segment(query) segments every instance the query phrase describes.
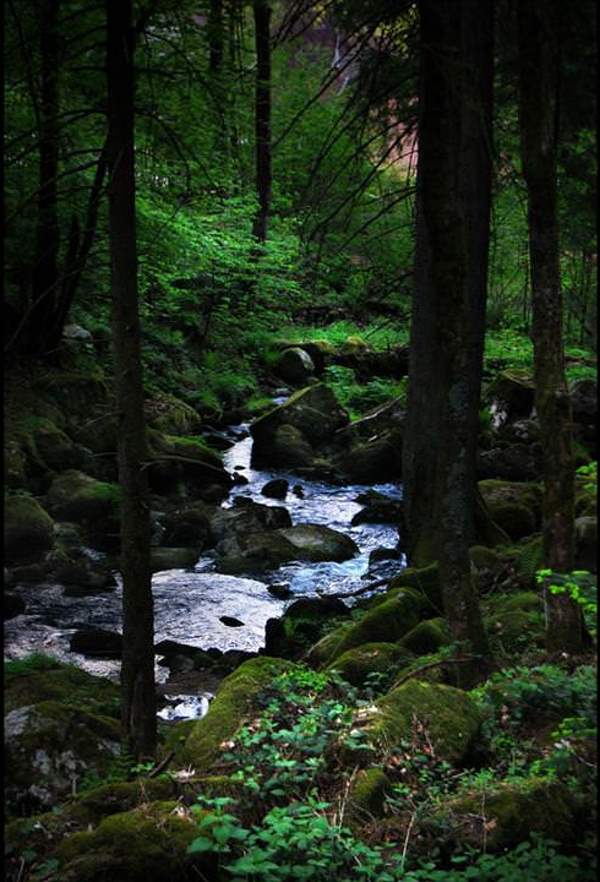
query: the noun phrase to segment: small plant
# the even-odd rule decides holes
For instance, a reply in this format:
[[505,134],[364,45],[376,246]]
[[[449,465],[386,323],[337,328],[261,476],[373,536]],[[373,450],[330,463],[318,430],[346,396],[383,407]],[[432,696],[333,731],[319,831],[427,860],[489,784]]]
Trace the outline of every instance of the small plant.
[[589,632],[594,638],[597,634],[597,578],[589,572],[584,570],[563,574],[557,573],[549,569],[541,569],[536,572],[536,583],[554,595],[567,594],[582,607],[585,622]]

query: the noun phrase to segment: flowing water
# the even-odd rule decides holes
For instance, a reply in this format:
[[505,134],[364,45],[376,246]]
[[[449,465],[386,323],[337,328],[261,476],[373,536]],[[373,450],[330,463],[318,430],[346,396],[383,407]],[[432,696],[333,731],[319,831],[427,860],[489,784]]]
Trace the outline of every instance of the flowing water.
[[[249,484],[235,486],[224,507],[231,507],[236,496],[246,496],[265,505],[284,505],[289,511],[293,524],[310,523],[325,525],[349,535],[358,546],[360,552],[347,562],[291,563],[266,573],[234,576],[217,573],[213,554],[202,555],[194,568],[168,570],[155,573],[152,580],[155,614],[155,642],[168,639],[205,649],[215,647],[223,651],[233,649],[256,651],[264,644],[265,625],[268,618],[281,616],[288,605],[298,598],[356,591],[378,577],[367,573],[369,553],[376,548],[394,548],[398,541],[397,527],[390,524],[369,524],[351,525],[352,518],[362,507],[356,500],[357,495],[367,489],[364,485],[335,486],[321,481],[306,480],[281,470],[257,470],[250,467],[252,440],[249,436],[237,441],[224,455],[224,468],[244,474]],[[27,612],[5,622],[5,659],[20,658],[32,652],[42,652],[76,664],[94,674],[118,678],[119,662],[92,659],[69,651],[69,639],[76,629],[91,626],[119,632],[121,627],[121,585],[111,592],[76,598],[65,596],[63,586],[49,584],[21,585],[16,589],[26,602]],[[200,716],[206,711],[208,695],[194,696],[173,694],[169,706],[160,713],[166,719]],[[284,502],[260,495],[261,488],[274,477],[289,480],[290,489]],[[286,601],[270,595],[267,585],[286,582],[292,595]],[[395,500],[401,498],[401,488],[395,484],[378,484],[372,488]],[[231,616],[243,622],[243,627],[228,627],[220,621],[222,616]],[[386,575],[404,565],[404,559],[386,562]],[[166,669],[156,665],[157,680],[164,683],[167,677]],[[232,437],[238,437],[247,431],[247,425],[232,427]],[[292,488],[301,488],[301,497],[292,492]]]

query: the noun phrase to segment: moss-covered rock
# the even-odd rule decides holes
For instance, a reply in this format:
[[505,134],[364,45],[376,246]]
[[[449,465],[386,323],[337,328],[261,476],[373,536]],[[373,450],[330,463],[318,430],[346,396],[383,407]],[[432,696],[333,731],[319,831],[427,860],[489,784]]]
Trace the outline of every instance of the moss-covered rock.
[[543,602],[540,595],[532,591],[523,591],[515,594],[495,596],[486,601],[482,606],[484,626],[491,638],[499,641],[504,649],[510,651],[532,645],[544,646],[544,623]]
[[352,539],[344,534],[320,524],[302,523],[277,531],[296,548],[296,559],[313,562],[328,561],[342,562],[351,558],[358,552],[358,547]]
[[192,567],[197,563],[199,556],[198,549],[192,548],[176,547],[172,548],[166,547],[156,547],[151,549],[151,566],[152,572],[156,572],[161,571],[180,568],[184,569]]
[[354,686],[360,686],[364,685],[369,675],[375,673],[385,675],[390,675],[402,668],[412,657],[412,653],[404,647],[394,643],[379,642],[381,643],[369,643],[350,649],[338,656],[327,666],[326,670],[336,670],[346,680]]
[[286,382],[296,385],[304,384],[311,378],[315,371],[315,365],[309,353],[302,348],[295,346],[283,350],[279,355],[273,366],[274,372]]
[[227,509],[219,508],[210,513],[210,530],[215,542],[219,542],[229,537],[270,530],[286,528],[293,526],[288,510],[282,506],[273,506],[257,503],[247,497],[239,496],[234,499],[233,507]]
[[102,540],[106,535],[119,533],[120,485],[99,481],[88,475],[76,470],[69,470],[59,475],[52,483],[47,496],[49,509],[57,519],[72,522],[81,525],[90,540]]
[[542,489],[540,485],[534,482],[505,481],[494,479],[478,481],[478,487],[494,522],[504,530],[511,539],[516,540],[532,534],[539,526],[541,522]]
[[[409,567],[405,569],[392,579],[389,586],[389,592],[401,588],[410,588],[420,593],[433,612],[443,613],[443,605],[438,564],[436,562],[424,567]],[[381,598],[374,598],[373,602],[380,602]]]
[[265,652],[268,656],[296,659],[303,655],[310,646],[319,640],[325,629],[331,630],[331,623],[350,615],[350,611],[341,600],[333,598],[302,598],[292,603],[281,618],[272,618],[267,621],[265,629]]
[[192,497],[213,501],[214,493],[212,489],[207,497],[206,493],[210,488],[221,488],[221,499],[226,497],[232,485],[232,479],[228,472],[223,468],[220,455],[209,447],[202,438],[170,435],[151,430],[148,441],[151,464],[148,470],[150,487],[157,493],[182,498]]
[[[65,839],[58,848],[56,854],[60,861],[60,877],[63,882],[104,882],[108,879],[132,882],[170,882],[174,879],[185,879],[194,860],[187,854],[187,848],[198,834],[196,817],[178,806],[176,802],[156,802],[105,818],[95,830],[75,833]],[[202,871],[206,879],[215,879],[216,857],[202,858]]]
[[378,749],[389,749],[405,740],[410,741],[415,718],[425,726],[438,758],[458,765],[465,759],[478,733],[481,723],[481,716],[474,702],[465,692],[451,686],[431,683],[412,679],[393,690],[377,701],[373,709],[367,709],[357,720],[357,725],[364,729],[369,742]]
[[374,483],[380,481],[390,480],[400,477],[402,465],[402,436],[400,430],[392,430],[378,437],[366,441],[353,444],[350,449],[341,453],[334,458],[334,464],[348,480],[359,483]]
[[210,518],[215,510],[201,502],[195,502],[175,509],[164,516],[163,523],[165,529],[164,538],[165,545],[169,547],[193,547],[199,552],[211,545],[212,537]]
[[591,572],[597,572],[597,557],[598,551],[597,520],[597,516],[584,516],[576,518],[575,523],[575,568],[580,569],[587,570]]
[[300,430],[294,426],[284,424],[276,428],[269,449],[269,455],[265,454],[263,458],[264,464],[272,467],[287,468],[309,467],[313,465],[315,457],[313,449]]
[[326,634],[309,649],[305,657],[306,663],[315,668],[320,669],[330,661],[339,655],[336,650],[348,632],[354,625],[354,621],[350,621],[337,626],[333,630]]
[[476,791],[450,799],[430,818],[433,829],[443,827],[446,835],[460,848],[470,846],[479,849],[484,847],[493,853],[525,842],[533,832],[566,845],[577,843],[582,805],[582,799],[565,784],[532,778],[517,782],[500,783],[484,793]]
[[273,464],[272,448],[277,430],[284,425],[290,426],[299,431],[302,437],[311,447],[328,441],[335,431],[348,423],[348,416],[345,410],[340,406],[331,390],[325,384],[319,383],[298,391],[288,398],[286,402],[253,422],[250,428],[254,441],[252,453],[253,464],[259,465],[263,463]]
[[120,692],[119,685],[105,678],[94,676],[79,668],[45,656],[33,656],[23,660],[6,662],[4,668],[4,702],[6,711],[47,700],[57,701],[93,713],[119,718],[119,708]]
[[207,714],[196,722],[181,752],[183,760],[190,763],[197,771],[207,770],[219,757],[221,750],[221,744],[231,738],[243,723],[245,717],[251,712],[253,698],[278,675],[295,667],[292,662],[264,656],[246,661],[235,671],[222,681]]
[[164,393],[155,393],[151,399],[147,399],[144,404],[144,411],[148,427],[169,435],[182,435],[187,436],[196,435],[202,428],[201,420],[198,414],[190,405],[173,395]]
[[79,779],[86,774],[104,775],[120,750],[120,725],[115,719],[86,712],[81,709],[55,701],[43,701],[14,709],[7,714],[4,720],[6,775],[6,795],[9,808],[19,812],[51,807],[56,801],[69,795]]
[[37,501],[31,497],[22,495],[5,497],[4,506],[4,545],[7,561],[12,563],[19,562],[31,562],[39,560],[54,544],[54,524],[52,519]]
[[379,817],[383,815],[385,795],[391,790],[391,782],[383,770],[376,767],[359,770],[352,782],[349,792],[349,808],[350,822],[352,826],[363,823],[374,817]]
[[282,529],[244,533],[240,531],[219,543],[217,547],[219,570],[226,573],[257,572],[275,568],[283,563],[298,560],[315,562],[332,560],[343,561],[352,557],[358,550],[354,542],[347,536],[322,525],[312,524],[299,524],[292,527]]
[[495,574],[500,572],[506,566],[506,559],[497,551],[481,545],[474,545],[469,550],[469,555],[472,562],[478,572],[486,570]]
[[357,621],[345,631],[328,661],[330,662],[349,649],[369,643],[393,643],[398,641],[418,623],[425,609],[422,595],[412,589],[407,588],[398,590],[391,596],[366,613]]
[[535,390],[532,376],[528,372],[515,369],[509,369],[500,373],[489,386],[485,397],[487,401],[492,403],[494,410],[494,417],[496,426],[501,426],[511,420],[529,418],[534,405]]
[[451,638],[447,622],[444,618],[438,617],[437,618],[425,620],[418,624],[402,638],[401,642],[402,646],[406,647],[413,653],[418,656],[436,652],[441,647],[451,642]]

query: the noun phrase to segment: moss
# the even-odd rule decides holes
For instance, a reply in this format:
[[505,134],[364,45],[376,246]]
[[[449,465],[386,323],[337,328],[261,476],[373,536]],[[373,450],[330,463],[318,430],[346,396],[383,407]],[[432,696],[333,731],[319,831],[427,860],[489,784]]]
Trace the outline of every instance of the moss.
[[253,698],[277,675],[295,667],[292,662],[263,656],[246,661],[230,675],[222,681],[206,716],[196,722],[181,752],[183,760],[190,763],[197,771],[207,770],[218,757],[220,753],[220,745],[232,737],[242,723],[245,716],[251,711]]
[[328,670],[337,670],[342,677],[354,686],[360,686],[364,684],[369,674],[376,673],[387,674],[396,671],[412,657],[412,653],[404,648],[393,643],[378,642],[365,644],[349,650],[343,653],[327,666]]
[[379,817],[383,815],[385,797],[391,786],[391,782],[382,769],[374,767],[358,771],[353,781],[349,792],[350,814],[350,820],[353,825],[367,820],[372,817]]
[[415,655],[420,656],[434,652],[442,646],[447,645],[451,640],[446,620],[438,616],[438,618],[430,619],[421,622],[402,638],[401,645],[412,651]]
[[390,590],[398,588],[410,588],[421,593],[424,599],[430,604],[432,611],[440,613],[443,609],[443,605],[439,575],[439,568],[437,562],[424,567],[408,567],[390,581]]
[[339,655],[337,650],[348,631],[353,627],[353,622],[347,622],[337,626],[334,630],[327,634],[311,647],[306,656],[306,662],[313,667],[320,668],[331,660]]
[[544,625],[543,602],[539,594],[529,591],[511,595],[494,598],[484,604],[483,609],[483,617],[484,625],[491,638],[500,641],[502,648],[506,651],[514,651],[525,646],[533,645],[544,646]]
[[39,560],[52,546],[54,542],[54,524],[52,519],[40,504],[30,496],[17,495],[5,498],[4,505],[4,538],[5,550],[8,562],[19,562]]
[[108,879],[136,882],[170,882],[175,878],[185,878],[191,862],[186,850],[197,835],[196,819],[183,811],[178,811],[178,804],[174,802],[157,802],[126,812],[113,815],[104,819],[94,831],[72,834],[59,845],[56,854],[61,863],[60,876],[62,882],[104,882]]
[[366,643],[395,642],[401,638],[417,624],[423,611],[424,604],[422,595],[414,589],[401,589],[366,613],[344,633],[329,661],[333,660],[347,650]]
[[[513,548],[511,556],[513,557],[515,569],[519,575],[533,584],[536,570],[542,566],[543,560],[543,542],[540,534],[530,538],[527,542],[521,543]],[[510,553],[509,548],[506,552]]]
[[119,513],[121,490],[118,484],[100,481],[77,470],[68,470],[57,477],[53,482],[48,493],[48,500],[54,515],[62,520],[70,521],[92,527],[116,520]]
[[481,545],[474,545],[469,550],[470,559],[477,570],[488,570],[494,573],[500,572],[504,567],[506,563],[505,559],[501,554],[494,550]]
[[380,748],[387,749],[406,739],[410,741],[415,718],[425,726],[436,752],[437,757],[453,763],[459,763],[464,760],[480,728],[481,718],[475,703],[465,692],[450,686],[430,683],[413,679],[393,690],[376,703],[377,710],[371,715],[367,714],[361,724],[366,726],[366,732],[370,742]]
[[580,798],[564,784],[548,782],[533,778],[519,782],[501,783],[484,793],[477,791],[450,800],[432,818],[433,825],[442,825],[451,831],[451,837],[460,847],[469,846],[486,849],[494,852],[515,846],[527,840],[532,833],[537,833],[566,845],[578,842],[579,814],[582,803]]
[[166,777],[151,779],[147,778],[106,784],[96,787],[77,796],[67,807],[75,816],[84,817],[88,823],[97,823],[104,817],[121,812],[129,811],[149,801],[173,799],[177,797],[177,785],[170,779]]
[[165,434],[153,433],[152,441],[155,448],[160,452],[166,453],[178,456],[187,457],[218,467],[221,467],[221,457],[219,453],[211,448],[202,438],[187,436],[178,436]]
[[37,664],[34,656],[31,665],[25,660],[5,664],[4,685],[5,713],[21,706],[35,704],[41,701],[54,700],[90,713],[95,713],[119,718],[120,689],[118,685],[104,678],[94,676],[75,666],[66,664],[41,656],[44,661]]
[[164,393],[158,393],[145,402],[144,409],[148,426],[161,432],[172,434],[190,435],[200,428],[200,418],[194,409],[176,396]]

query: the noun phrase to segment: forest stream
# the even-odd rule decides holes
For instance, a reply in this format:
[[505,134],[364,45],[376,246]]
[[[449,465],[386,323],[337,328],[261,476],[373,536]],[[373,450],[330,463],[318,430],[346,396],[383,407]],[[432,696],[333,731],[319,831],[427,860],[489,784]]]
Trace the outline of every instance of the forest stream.
[[[259,575],[248,573],[238,577],[218,572],[213,553],[203,553],[193,568],[165,570],[155,573],[152,580],[155,618],[155,644],[167,639],[203,649],[258,651],[264,644],[266,621],[281,616],[290,604],[302,597],[352,593],[385,576],[391,576],[405,565],[405,557],[381,562],[375,571],[369,571],[369,554],[377,548],[396,548],[399,534],[394,524],[350,523],[362,506],[355,498],[367,488],[358,484],[337,485],[302,478],[283,470],[257,470],[250,466],[252,443],[247,423],[228,428],[227,434],[239,440],[223,454],[223,464],[228,471],[242,473],[249,483],[235,486],[222,507],[231,508],[237,496],[244,496],[264,505],[286,506],[293,524],[310,523],[325,525],[353,538],[360,552],[346,562],[289,563]],[[27,604],[27,613],[5,622],[5,659],[17,659],[39,651],[77,665],[95,675],[118,679],[120,661],[86,657],[69,649],[69,640],[76,630],[91,627],[120,632],[122,593],[119,575],[115,590],[86,597],[65,596],[63,585],[49,583],[20,586],[19,592]],[[163,719],[175,720],[195,718],[206,713],[212,693],[186,694],[165,689],[169,670],[157,662],[155,675],[168,704],[158,712]],[[260,494],[266,483],[278,477],[288,481],[290,488],[283,502]],[[391,483],[372,485],[372,489],[392,499],[401,499],[401,485]],[[285,601],[270,594],[268,585],[288,585],[289,596]],[[232,627],[221,622],[222,616],[239,620],[244,626]],[[87,549],[90,555],[101,556],[100,552]]]

